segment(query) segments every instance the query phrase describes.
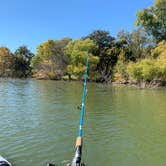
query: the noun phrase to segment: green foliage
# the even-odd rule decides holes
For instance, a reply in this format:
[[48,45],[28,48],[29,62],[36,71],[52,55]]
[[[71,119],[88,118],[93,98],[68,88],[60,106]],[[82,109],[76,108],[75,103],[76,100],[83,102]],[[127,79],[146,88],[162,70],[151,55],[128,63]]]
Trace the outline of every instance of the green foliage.
[[[100,30],[96,30],[94,31],[85,38],[88,38],[94,41],[94,42],[98,47],[97,53],[98,55],[101,54],[102,54],[103,48],[110,47],[111,44],[112,46],[114,39],[114,37],[110,36],[109,32],[108,31]],[[103,55],[99,55],[101,56]]]
[[118,60],[115,66],[114,70],[114,74],[113,79],[115,82],[119,82],[124,83],[128,80],[128,75],[126,69],[127,71],[127,63],[125,59],[125,53],[126,53],[123,49],[119,55]]
[[[119,55],[118,60],[115,66],[114,73],[114,81],[122,82],[126,82],[128,80],[127,65],[128,63],[132,61],[135,62],[139,60],[149,56],[149,53],[146,52],[148,52],[150,47],[152,44],[146,33],[142,30],[141,29],[137,29],[130,33],[126,32],[123,30],[118,33],[118,43],[120,43],[119,48]],[[135,64],[136,63],[130,63],[129,67],[130,73],[134,78],[142,79],[141,75],[140,74],[140,69],[139,65],[138,68],[134,68]]]
[[[157,58],[159,56],[163,56],[163,57],[166,56],[166,41],[161,41],[163,42],[158,43],[157,47],[152,50],[151,53],[151,54],[153,58]],[[166,57],[165,57],[165,58],[166,58]]]
[[148,58],[141,60],[136,63],[131,62],[128,64],[127,71],[130,77],[130,78],[134,79],[138,81],[148,81],[157,80],[166,81],[166,46],[166,42],[164,41],[162,42],[160,42],[155,49],[152,50],[152,57],[154,58]]
[[6,47],[0,47],[0,75],[1,77],[5,77],[12,76],[13,72],[14,59],[13,55],[10,50]]
[[39,78],[50,79],[58,79],[62,77],[63,76],[66,69],[67,63],[68,65],[68,60],[64,54],[64,48],[68,43],[68,42],[72,40],[68,38],[65,38],[61,40],[49,40],[40,44],[37,48],[37,52],[36,56],[33,57],[31,65],[33,68],[34,76]]
[[123,47],[120,47],[124,49],[122,50],[125,51],[125,54],[124,54],[126,62],[127,61],[137,61],[137,60],[145,57],[148,56],[148,48],[150,48],[153,44],[149,38],[148,37],[146,32],[145,32],[141,29],[137,29],[130,33],[123,30],[118,33],[118,40],[119,42],[123,42]]
[[155,60],[157,68],[158,68],[158,79],[163,80],[161,81],[166,81],[166,41],[163,41],[159,43],[156,48],[152,50],[152,56],[158,57],[155,59]]
[[141,81],[150,81],[157,78],[156,75],[157,77],[157,68],[155,64],[155,61],[152,59],[146,59],[142,60],[136,63],[131,62],[128,64],[127,71],[131,79],[134,79],[140,82]]
[[31,60],[34,55],[26,46],[22,46],[20,47],[16,50],[14,56],[15,54],[14,69],[14,75],[17,77],[26,77],[31,75],[31,68],[30,66]]
[[97,65],[98,79],[99,82],[106,82],[110,81],[110,80],[112,76],[114,65],[115,65],[117,61],[117,57],[119,53],[118,46],[115,41],[115,38],[111,37],[113,36],[110,36],[109,32],[102,30],[96,30],[86,37],[87,38],[91,39],[95,43],[97,47],[93,50],[93,54],[98,57],[99,57],[99,62]]
[[157,43],[163,40],[166,40],[166,1],[164,0],[156,0],[154,6],[150,7],[149,7],[138,12],[137,15],[136,25],[139,26],[143,27],[148,34],[153,36]]
[[95,80],[97,76],[96,70],[97,64],[99,60],[99,58],[93,55],[92,52],[96,47],[95,43],[92,40],[88,39],[82,40],[84,39],[79,39],[81,40],[76,40],[69,42],[70,43],[66,46],[65,51],[66,56],[69,58],[70,62],[70,63],[67,67],[67,72],[69,75],[69,76],[73,75],[77,77],[77,78],[81,78],[83,77],[83,73],[85,69],[85,59],[88,51],[89,61],[89,73],[90,79]]

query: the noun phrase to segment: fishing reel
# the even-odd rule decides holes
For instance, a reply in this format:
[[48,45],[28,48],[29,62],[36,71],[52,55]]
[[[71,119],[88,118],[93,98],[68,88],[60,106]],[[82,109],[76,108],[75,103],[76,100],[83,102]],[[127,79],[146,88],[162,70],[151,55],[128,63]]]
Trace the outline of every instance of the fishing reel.
[[[76,145],[77,145],[75,150],[75,154],[71,163],[69,163],[71,162],[67,160],[62,162],[59,166],[63,166],[61,165],[66,166],[87,166],[83,163],[81,163],[82,149],[82,139],[83,138],[79,137],[77,139]],[[59,165],[49,163],[49,164],[46,165],[48,166],[57,166]]]

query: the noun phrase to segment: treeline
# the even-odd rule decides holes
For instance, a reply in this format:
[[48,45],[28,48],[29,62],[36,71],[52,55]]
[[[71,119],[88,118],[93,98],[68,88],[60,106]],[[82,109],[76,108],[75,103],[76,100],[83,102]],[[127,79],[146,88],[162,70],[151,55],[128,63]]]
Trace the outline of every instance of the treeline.
[[19,78],[23,77],[27,77],[32,75],[32,68],[30,64],[31,64],[31,60],[34,55],[30,50],[28,50],[26,46],[21,46],[13,53],[8,49],[10,48],[4,47],[0,47],[0,77],[19,77]]
[[77,40],[73,40],[70,38],[64,38],[60,40],[49,40],[40,44],[37,48],[36,55],[35,55],[25,46],[19,47],[13,54],[7,47],[0,47],[0,76],[21,77],[27,77],[31,76],[40,79],[82,79],[85,68],[85,58],[88,50],[89,58],[89,80],[99,82],[107,82],[130,83],[134,82],[141,83],[166,83],[166,0],[155,0],[154,5],[137,12],[137,19],[135,23],[138,28],[131,32],[126,32],[125,30],[121,30],[116,37],[111,36],[109,32],[102,30],[97,30],[88,35]]

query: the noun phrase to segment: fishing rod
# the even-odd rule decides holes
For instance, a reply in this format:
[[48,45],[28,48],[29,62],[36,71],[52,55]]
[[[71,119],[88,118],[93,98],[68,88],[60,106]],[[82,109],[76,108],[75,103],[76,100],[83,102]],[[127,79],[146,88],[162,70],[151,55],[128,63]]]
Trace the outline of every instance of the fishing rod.
[[86,86],[87,82],[88,66],[88,53],[87,51],[86,62],[86,68],[84,74],[83,92],[82,98],[81,111],[80,118],[79,129],[78,134],[76,139],[75,150],[75,154],[73,159],[72,162],[71,166],[85,166],[85,164],[83,163],[81,163],[82,154],[83,138],[83,125],[85,110],[85,101],[87,92],[87,88]]
[[[87,51],[86,61],[85,59],[86,68],[84,74],[83,92],[82,98],[81,111],[80,118],[79,129],[78,134],[76,140],[75,150],[75,154],[72,161],[71,165],[68,162],[67,166],[81,166],[85,166],[85,164],[81,162],[82,157],[82,153],[83,139],[83,129],[82,131],[84,118],[85,108],[85,100],[87,92],[86,83],[87,83],[88,67],[88,53]],[[48,163],[47,166],[56,166],[58,165],[54,164]]]

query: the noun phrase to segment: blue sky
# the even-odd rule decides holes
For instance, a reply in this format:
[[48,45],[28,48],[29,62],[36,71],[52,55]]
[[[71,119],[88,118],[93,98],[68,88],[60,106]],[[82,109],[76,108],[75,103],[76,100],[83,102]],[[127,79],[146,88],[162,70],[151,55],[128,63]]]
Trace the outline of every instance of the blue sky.
[[0,46],[7,46],[13,51],[18,47],[22,45],[26,45],[34,52],[36,46],[40,44],[40,43],[49,39],[59,39],[65,37],[70,37],[76,39],[86,35],[97,29],[101,29],[110,31],[111,35],[114,36],[122,29],[130,31],[134,28],[134,22],[136,18],[135,14],[139,10],[147,7],[153,5],[153,0],[1,0],[0,9]]

